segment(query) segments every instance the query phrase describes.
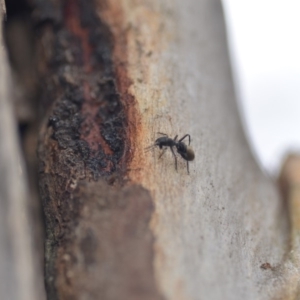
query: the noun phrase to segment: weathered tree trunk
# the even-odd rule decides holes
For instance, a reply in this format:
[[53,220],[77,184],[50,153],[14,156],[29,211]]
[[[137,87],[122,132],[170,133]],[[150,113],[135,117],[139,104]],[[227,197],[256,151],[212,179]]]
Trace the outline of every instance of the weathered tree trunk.
[[[39,70],[43,88],[41,102],[44,109],[39,151],[40,163],[40,186],[45,209],[47,231],[46,254],[46,280],[49,299],[265,299],[295,297],[299,274],[293,261],[283,264],[288,248],[289,233],[287,212],[273,183],[261,173],[251,154],[238,117],[228,57],[222,9],[219,0],[155,1],[110,0],[104,1],[88,1],[78,0],[54,1],[36,1],[35,17],[39,35]],[[188,176],[185,161],[179,160],[178,171],[174,171],[174,161],[170,151],[158,160],[158,149],[145,153],[144,148],[154,143],[159,131],[173,136],[191,133],[195,157]]]

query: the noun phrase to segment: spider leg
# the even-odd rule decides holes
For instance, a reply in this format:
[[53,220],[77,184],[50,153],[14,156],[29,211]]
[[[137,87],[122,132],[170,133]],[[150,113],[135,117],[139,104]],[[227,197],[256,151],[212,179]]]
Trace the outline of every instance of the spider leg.
[[189,169],[189,162],[187,161],[186,160],[187,164],[187,173],[190,174]]
[[168,137],[168,135],[164,133],[158,132],[156,133],[167,137]]
[[173,147],[170,147],[171,150],[175,160],[175,169],[177,172],[177,158],[175,153],[173,149]]
[[154,144],[155,145],[151,145],[145,148],[144,147],[145,152],[147,152],[154,148],[156,145]]
[[190,139],[190,134],[187,134],[183,136],[178,142],[179,142],[183,141],[187,136],[189,139],[189,144],[190,146],[191,137]]
[[164,147],[161,153],[158,158],[159,160],[161,158],[166,151],[167,150],[167,146],[165,149]]

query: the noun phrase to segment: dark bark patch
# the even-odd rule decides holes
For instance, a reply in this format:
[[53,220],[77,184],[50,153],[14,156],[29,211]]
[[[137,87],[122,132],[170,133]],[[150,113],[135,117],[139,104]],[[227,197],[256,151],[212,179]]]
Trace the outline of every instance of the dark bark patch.
[[116,189],[110,187],[104,182],[81,183],[73,196],[82,199],[89,199],[89,201],[81,201],[75,218],[68,218],[68,222],[63,226],[65,231],[63,241],[58,242],[56,265],[57,270],[54,284],[58,292],[58,299],[103,299],[108,300],[121,299],[152,300],[163,299],[157,289],[154,274],[153,264],[154,254],[154,238],[149,226],[150,219],[154,209],[153,201],[148,191],[138,185]]
[[[42,86],[41,105],[47,120],[41,131],[39,151],[40,163],[40,186],[44,207],[47,228],[46,255],[46,284],[48,299],[97,299],[152,300],[162,299],[155,282],[153,265],[154,255],[154,238],[149,225],[154,208],[153,200],[148,191],[137,185],[125,186],[127,167],[134,152],[135,125],[138,118],[133,96],[127,94],[130,83],[125,64],[114,61],[117,52],[122,54],[122,61],[126,60],[126,39],[117,40],[117,47],[109,29],[96,13],[95,1],[73,0],[60,1],[38,0],[35,12],[37,22],[36,27],[40,34],[39,67]],[[50,14],[45,12],[46,7],[51,7]]]
[[80,249],[84,259],[84,265],[87,267],[91,266],[95,263],[96,263],[97,240],[97,239],[92,229],[87,229],[86,233],[83,236],[80,243]]
[[[59,2],[43,1],[44,6],[40,2],[35,13],[38,17],[37,27],[41,34],[48,37],[43,45],[46,49],[41,50],[51,55],[45,55],[46,61],[42,71],[43,78],[42,97],[43,106],[49,115],[48,127],[52,137],[58,144],[60,148],[72,150],[77,159],[83,161],[88,174],[95,179],[112,174],[116,171],[124,170],[124,157],[129,157],[127,154],[130,144],[126,131],[128,127],[128,117],[123,104],[123,100],[118,89],[112,56],[113,50],[113,39],[108,27],[101,20],[96,13],[96,9],[93,1],[86,2],[82,0],[68,0]],[[52,7],[51,19],[43,10],[43,6]]]

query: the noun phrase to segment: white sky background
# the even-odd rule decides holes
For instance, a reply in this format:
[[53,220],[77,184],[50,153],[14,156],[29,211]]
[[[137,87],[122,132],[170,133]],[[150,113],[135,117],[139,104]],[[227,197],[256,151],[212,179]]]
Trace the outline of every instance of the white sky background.
[[300,0],[222,0],[227,24],[229,44],[238,99],[240,100],[244,121],[252,147],[262,167],[270,173],[277,173],[285,154],[289,151],[300,150]]

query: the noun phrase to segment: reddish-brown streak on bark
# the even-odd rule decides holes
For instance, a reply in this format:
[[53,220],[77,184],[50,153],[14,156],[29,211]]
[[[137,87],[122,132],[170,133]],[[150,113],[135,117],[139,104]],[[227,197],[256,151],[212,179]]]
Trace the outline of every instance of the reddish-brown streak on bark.
[[[86,80],[83,84],[85,100],[87,100],[83,103],[81,111],[84,117],[85,115],[85,119],[81,126],[83,134],[81,134],[81,138],[86,141],[89,145],[91,149],[96,151],[98,148],[98,143],[101,145],[106,155],[107,154],[112,154],[112,150],[110,148],[104,140],[99,130],[98,125],[95,119],[97,112],[98,105],[93,104],[94,99],[90,95],[90,87]],[[83,129],[88,126],[89,130],[86,135],[84,134],[85,130]]]
[[[112,24],[116,24],[114,34],[114,40],[119,41],[114,46],[114,61],[116,62],[115,67],[117,86],[122,95],[122,101],[128,120],[128,127],[126,131],[126,136],[125,147],[128,151],[125,151],[121,161],[124,164],[130,162],[136,150],[136,143],[139,134],[142,134],[141,121],[141,116],[138,110],[138,104],[134,96],[129,91],[132,81],[128,73],[128,59],[127,30],[120,29],[124,27],[121,24],[124,19],[124,13],[122,10],[121,5],[117,4],[115,5],[111,5],[109,18],[112,20]],[[100,2],[99,6],[101,6]]]
[[[83,102],[81,110],[84,117],[84,120],[81,126],[82,130],[81,139],[87,142],[91,150],[97,151],[99,144],[100,144],[105,154],[110,155],[113,153],[109,146],[105,141],[100,133],[99,126],[95,120],[98,110],[99,104],[95,103],[95,99],[92,98],[90,92],[90,86],[86,79],[83,83],[83,88],[85,101]],[[79,10],[79,6],[77,1],[72,0],[68,0],[65,5],[64,14],[66,25],[69,30],[76,36],[77,36],[81,43],[83,55],[82,56],[84,71],[87,75],[93,71],[91,63],[90,63],[92,51],[92,47],[89,41],[89,33],[88,29],[82,28],[82,25],[80,23]],[[86,132],[85,128],[88,128],[88,132]],[[108,166],[108,170],[111,168]]]
[[92,67],[90,63],[90,58],[92,50],[90,45],[89,40],[88,30],[83,28],[82,27],[79,20],[79,7],[77,1],[72,0],[68,0],[65,5],[64,15],[65,17],[66,24],[70,31],[80,39],[82,45],[83,51],[83,60],[84,68],[86,73],[90,73],[92,71]]
[[137,122],[136,120],[137,116],[135,115],[136,111],[135,104],[136,106],[136,102],[133,96],[128,93],[128,89],[131,84],[130,80],[124,80],[124,76],[128,76],[127,72],[121,67],[117,67],[116,70],[117,85],[119,90],[123,92],[122,102],[124,105],[124,109],[126,114],[129,121],[128,127],[125,133],[126,133],[125,146],[124,144],[125,149],[124,153],[121,159],[121,165],[124,165],[131,161],[135,151],[135,145],[134,141],[136,140],[137,129]]

